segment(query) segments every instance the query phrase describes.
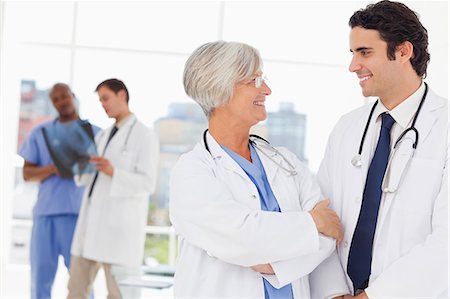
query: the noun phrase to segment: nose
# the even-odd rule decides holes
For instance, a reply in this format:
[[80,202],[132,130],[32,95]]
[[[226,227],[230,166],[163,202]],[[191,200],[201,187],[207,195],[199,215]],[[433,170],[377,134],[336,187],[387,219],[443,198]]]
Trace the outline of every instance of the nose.
[[264,81],[261,87],[261,92],[266,95],[270,95],[271,94],[271,90],[270,88],[265,81]]
[[360,70],[361,68],[360,62],[359,61],[356,55],[355,54],[352,58],[352,59],[349,66],[349,71],[352,72],[356,72]]

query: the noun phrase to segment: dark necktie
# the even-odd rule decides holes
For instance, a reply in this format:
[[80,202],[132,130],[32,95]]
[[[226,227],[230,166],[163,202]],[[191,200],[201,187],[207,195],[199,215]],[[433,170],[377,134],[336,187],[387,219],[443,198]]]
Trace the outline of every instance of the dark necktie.
[[[115,134],[117,133],[118,129],[116,126],[114,126],[109,136],[105,146],[103,150],[102,156],[103,156],[109,143]],[[94,179],[92,183],[89,191],[88,198],[90,198],[92,194],[95,184],[99,174],[99,172],[97,171],[94,177]]]
[[382,193],[381,187],[388,161],[390,150],[390,131],[395,121],[388,113],[382,113],[382,122],[380,134],[374,155],[371,162],[368,172],[364,191],[362,204],[357,224],[354,233],[349,253],[347,272],[352,281],[355,290],[359,289],[363,290],[368,286],[368,282],[371,271],[373,241],[377,222],[378,214]]

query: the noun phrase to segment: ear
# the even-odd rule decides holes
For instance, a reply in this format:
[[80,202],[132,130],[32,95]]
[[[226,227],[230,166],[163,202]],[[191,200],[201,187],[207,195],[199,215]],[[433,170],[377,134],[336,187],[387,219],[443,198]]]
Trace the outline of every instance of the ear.
[[411,42],[407,41],[405,41],[397,47],[397,58],[401,60],[400,61],[404,62],[408,61],[412,58],[414,57],[414,47]]
[[125,90],[121,89],[123,90],[119,90],[117,94],[118,94],[119,98],[125,102],[126,102],[126,94]]

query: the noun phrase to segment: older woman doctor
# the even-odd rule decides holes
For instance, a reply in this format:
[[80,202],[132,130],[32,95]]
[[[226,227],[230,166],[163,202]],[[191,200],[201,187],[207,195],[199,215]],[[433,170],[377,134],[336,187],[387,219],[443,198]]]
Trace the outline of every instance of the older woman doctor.
[[328,199],[318,203],[321,195],[318,185],[305,166],[290,152],[283,148],[275,148],[263,139],[249,135],[251,127],[266,118],[265,99],[271,92],[262,75],[262,62],[257,50],[243,43],[219,41],[205,44],[195,50],[186,63],[184,74],[184,86],[186,93],[200,105],[208,118],[209,126],[202,141],[190,152],[181,156],[173,170],[170,185],[170,218],[179,236],[179,253],[174,281],[174,297],[205,298],[310,298],[308,274],[322,261],[335,251],[335,239],[342,239],[339,217],[328,207]]

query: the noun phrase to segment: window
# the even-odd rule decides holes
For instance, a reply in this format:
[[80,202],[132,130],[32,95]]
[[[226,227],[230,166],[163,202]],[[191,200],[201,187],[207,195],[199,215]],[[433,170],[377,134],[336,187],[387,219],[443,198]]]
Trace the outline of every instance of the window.
[[[22,160],[16,156],[20,106],[21,84],[23,80],[33,81],[37,89],[44,91],[56,82],[66,82],[71,85],[79,101],[81,116],[102,127],[107,127],[113,122],[106,117],[94,90],[98,83],[107,78],[118,77],[126,83],[130,92],[130,107],[142,121],[160,133],[161,149],[160,171],[157,191],[149,198],[148,234],[146,252],[147,262],[173,263],[176,252],[175,237],[168,218],[168,182],[171,168],[181,152],[189,150],[198,141],[207,125],[206,119],[196,104],[185,95],[182,84],[182,73],[186,59],[193,50],[205,42],[221,39],[247,42],[261,51],[272,92],[266,106],[271,118],[254,129],[259,133],[290,147],[307,163],[311,170],[317,171],[325,148],[328,134],[340,116],[364,103],[356,78],[346,70],[351,57],[348,48],[348,18],[356,10],[366,5],[368,1],[241,2],[30,2],[9,2],[0,2],[1,79],[2,147],[2,213],[4,244],[3,253],[10,261],[27,263],[31,208],[36,197],[36,185],[24,184],[21,178]],[[437,93],[448,98],[448,2],[417,2],[413,1],[405,3],[420,13],[421,19],[429,31],[431,59],[427,80]],[[276,118],[289,113],[291,122],[277,125]],[[285,138],[303,139],[299,144]],[[292,133],[296,126],[299,132]]]

